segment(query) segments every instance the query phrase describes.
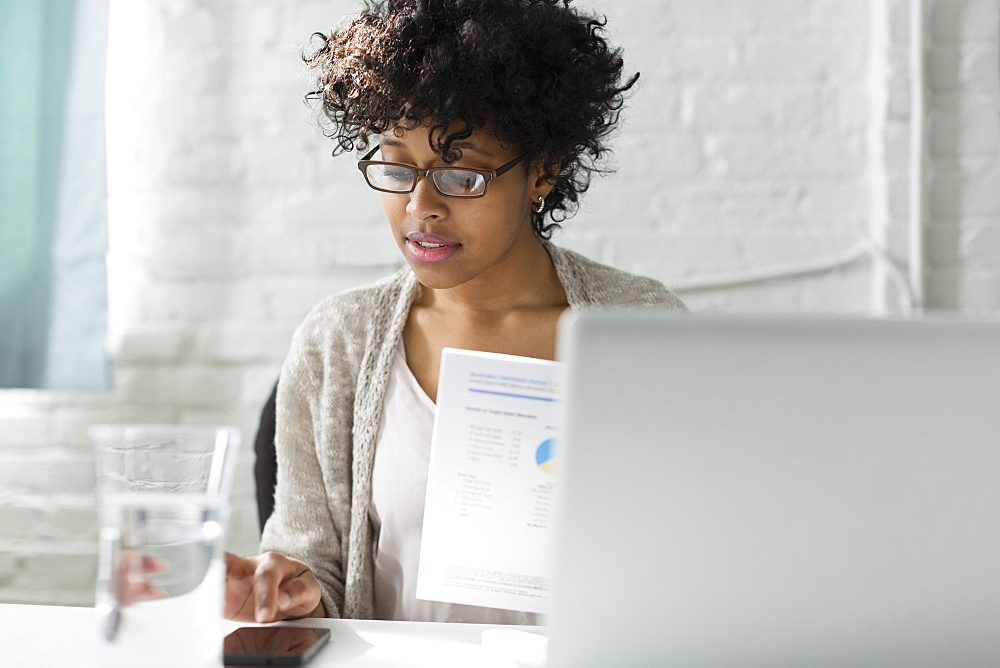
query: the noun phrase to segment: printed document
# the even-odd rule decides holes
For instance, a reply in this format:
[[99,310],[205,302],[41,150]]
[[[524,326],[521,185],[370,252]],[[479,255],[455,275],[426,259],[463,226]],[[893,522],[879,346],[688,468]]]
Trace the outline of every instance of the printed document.
[[539,359],[453,349],[443,350],[428,478],[416,596],[421,599],[540,613],[547,612],[551,570],[551,517],[558,449],[557,427],[561,405],[561,364]]

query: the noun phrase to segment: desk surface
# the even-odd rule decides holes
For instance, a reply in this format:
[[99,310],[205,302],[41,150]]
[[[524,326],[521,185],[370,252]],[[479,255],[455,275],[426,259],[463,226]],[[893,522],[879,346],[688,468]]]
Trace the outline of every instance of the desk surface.
[[[457,667],[520,668],[543,666],[544,639],[539,628],[466,624],[317,619],[310,619],[285,623],[289,625],[326,627],[332,630],[331,642],[309,664],[310,668],[334,666],[338,668],[433,666],[437,668]],[[3,648],[2,664],[11,666],[82,667],[95,666],[98,640],[94,609],[90,608],[0,604],[0,644]],[[225,621],[225,633],[237,627],[235,623]]]

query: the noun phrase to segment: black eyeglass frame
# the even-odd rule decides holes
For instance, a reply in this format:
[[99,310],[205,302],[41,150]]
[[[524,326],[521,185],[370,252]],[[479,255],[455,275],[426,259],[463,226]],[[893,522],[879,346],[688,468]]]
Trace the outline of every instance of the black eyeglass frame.
[[[503,175],[525,159],[527,153],[523,154],[492,171],[462,167],[434,167],[426,169],[420,169],[414,166],[403,163],[369,160],[381,147],[376,146],[358,162],[358,167],[370,187],[375,190],[392,194],[408,194],[414,191],[419,177],[423,176],[429,179],[436,192],[445,197],[461,199],[470,199],[483,197],[487,194],[490,181]],[[455,195],[442,192],[431,175],[432,173],[447,170],[457,170],[477,173],[483,177],[485,181],[482,193],[471,195]],[[408,190],[390,190],[378,187],[372,184],[368,177],[367,167],[374,164],[379,165],[389,165],[409,169],[415,174],[412,184]]]

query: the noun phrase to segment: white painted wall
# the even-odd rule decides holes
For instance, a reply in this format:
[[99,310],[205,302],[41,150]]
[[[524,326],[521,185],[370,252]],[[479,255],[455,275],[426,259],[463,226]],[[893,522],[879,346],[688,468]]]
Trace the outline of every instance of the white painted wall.
[[[354,5],[346,0],[295,0],[261,3],[244,0],[113,0],[109,73],[110,297],[114,389],[103,394],[0,391],[0,602],[91,604],[96,559],[92,459],[84,431],[90,423],[133,421],[236,424],[252,441],[258,414],[299,320],[322,295],[385,275],[400,262],[374,194],[363,185],[350,157],[334,160],[301,97],[310,84],[296,55],[312,31],[328,29]],[[872,0],[588,0],[609,15],[611,30],[642,77],[617,143],[618,175],[595,182],[580,213],[555,240],[605,262],[667,281],[816,259],[841,251],[870,236],[871,214],[882,206],[890,248],[905,261],[908,82],[906,78],[907,1],[886,0],[886,31],[872,31]],[[928,4],[928,84],[927,295],[930,308],[987,311],[1000,310],[1000,103],[997,96],[997,0],[930,0]],[[865,261],[819,275],[682,294],[695,310],[866,313],[872,308],[871,264]],[[249,443],[240,468],[229,548],[252,553],[257,539]],[[888,76],[881,80],[873,63],[883,63]]]

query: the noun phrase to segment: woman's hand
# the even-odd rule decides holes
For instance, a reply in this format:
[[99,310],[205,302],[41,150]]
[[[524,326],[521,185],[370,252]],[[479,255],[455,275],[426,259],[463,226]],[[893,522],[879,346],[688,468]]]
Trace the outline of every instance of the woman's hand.
[[226,584],[224,617],[232,621],[268,623],[292,617],[325,616],[325,611],[321,601],[321,588],[310,568],[302,562],[274,552],[270,552],[252,557],[242,557],[225,552]]

